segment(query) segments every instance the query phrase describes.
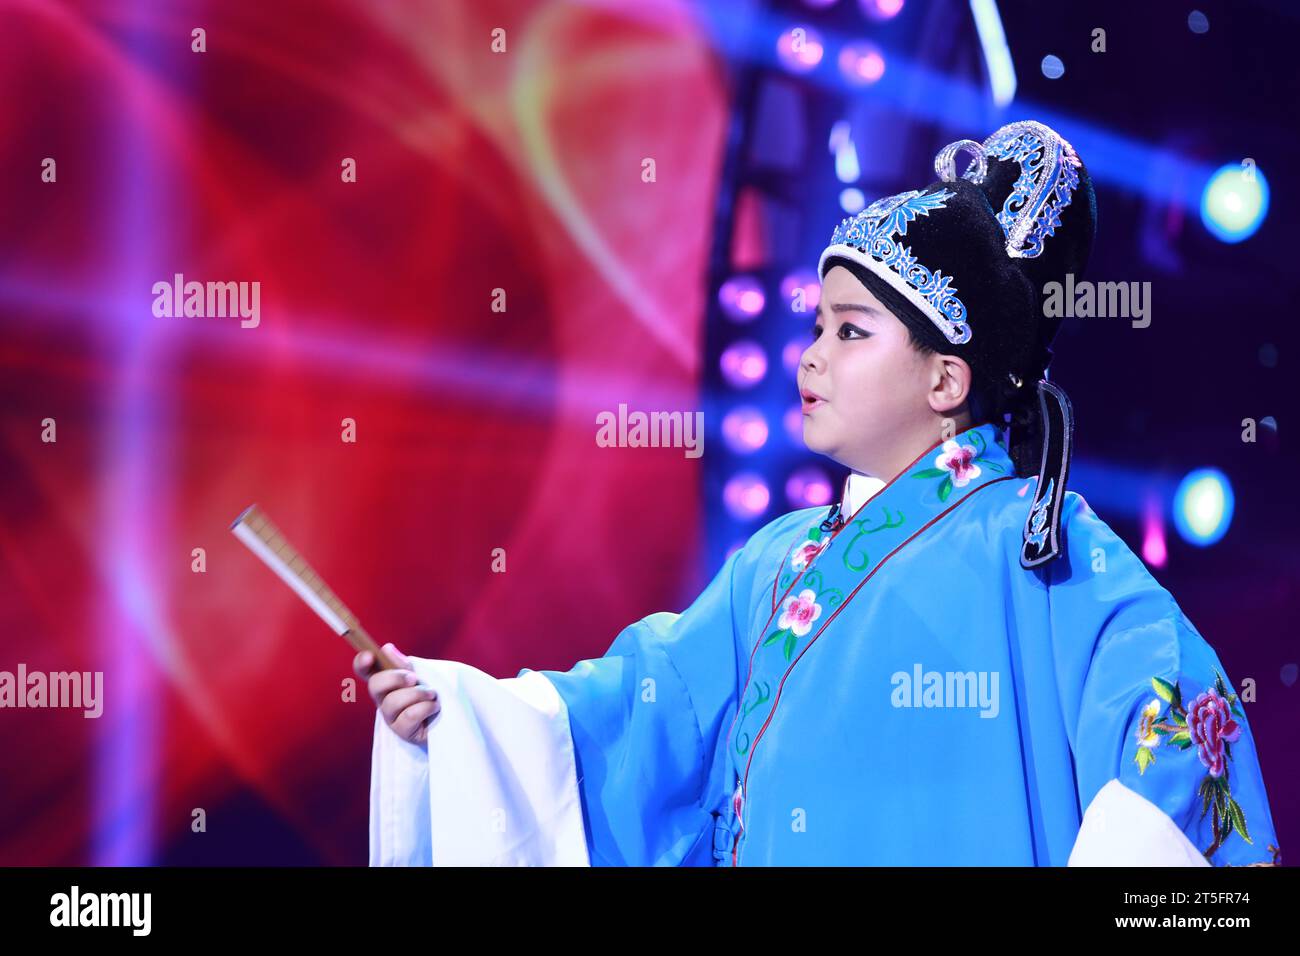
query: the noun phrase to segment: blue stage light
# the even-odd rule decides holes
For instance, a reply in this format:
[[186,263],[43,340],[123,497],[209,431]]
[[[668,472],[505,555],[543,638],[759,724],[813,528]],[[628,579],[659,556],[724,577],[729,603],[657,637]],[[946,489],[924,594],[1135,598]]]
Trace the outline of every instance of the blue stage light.
[[998,10],[996,0],[971,0],[970,5],[985,58],[994,104],[999,108],[1007,106],[1014,98],[1017,82],[1013,63]]
[[851,215],[855,215],[866,207],[866,202],[864,194],[860,189],[855,187],[848,187],[841,191],[840,196],[840,202],[841,206],[845,212]]
[[1193,470],[1180,483],[1174,498],[1174,522],[1181,536],[1189,543],[1200,546],[1208,546],[1217,542],[1224,536],[1232,520],[1234,508],[1234,495],[1228,478],[1221,471],[1211,468]]
[[1201,216],[1206,228],[1217,238],[1226,243],[1240,242],[1253,235],[1267,214],[1269,203],[1269,187],[1263,173],[1251,163],[1224,165],[1211,176],[1202,194],[1201,205]]

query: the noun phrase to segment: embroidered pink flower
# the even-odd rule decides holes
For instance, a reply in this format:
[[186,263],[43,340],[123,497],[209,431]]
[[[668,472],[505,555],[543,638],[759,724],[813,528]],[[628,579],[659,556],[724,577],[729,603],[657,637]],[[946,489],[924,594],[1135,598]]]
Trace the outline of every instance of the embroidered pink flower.
[[802,637],[810,631],[812,623],[819,618],[822,608],[815,602],[816,594],[812,589],[805,589],[796,596],[787,598],[778,622],[778,627],[789,630],[798,637]]
[[1216,778],[1222,776],[1224,769],[1224,742],[1236,742],[1241,737],[1241,726],[1232,719],[1229,702],[1211,687],[1195,699],[1187,713],[1189,731],[1192,742],[1197,745],[1201,762],[1208,768],[1210,775]]
[[808,564],[820,551],[824,543],[809,539],[797,548],[792,556],[791,565],[796,572],[802,571]]
[[963,487],[981,474],[981,468],[973,462],[977,453],[974,446],[967,444],[960,445],[953,439],[945,442],[934,463],[936,468],[946,470],[949,474],[955,487]]

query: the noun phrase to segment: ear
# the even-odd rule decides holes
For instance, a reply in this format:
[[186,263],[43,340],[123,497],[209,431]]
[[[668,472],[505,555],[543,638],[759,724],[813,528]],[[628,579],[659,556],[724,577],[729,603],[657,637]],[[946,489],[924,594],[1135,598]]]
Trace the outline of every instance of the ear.
[[938,414],[949,415],[963,406],[969,397],[972,380],[972,373],[969,365],[960,357],[935,353],[930,356],[931,366],[931,385],[928,396],[931,409]]

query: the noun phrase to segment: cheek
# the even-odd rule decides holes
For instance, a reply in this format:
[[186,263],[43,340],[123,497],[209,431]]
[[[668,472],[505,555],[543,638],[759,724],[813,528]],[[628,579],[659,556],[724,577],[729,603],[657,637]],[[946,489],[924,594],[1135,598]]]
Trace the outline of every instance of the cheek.
[[858,400],[859,407],[878,408],[895,405],[904,396],[908,377],[906,368],[900,366],[899,357],[882,348],[861,348],[848,355],[838,371],[837,382],[847,386],[847,390]]
[[836,393],[846,399],[840,406],[841,414],[848,408],[853,409],[853,417],[860,427],[890,427],[892,423],[912,417],[925,402],[924,373],[907,343],[880,343],[885,347],[865,349],[850,356],[845,354],[846,361],[836,370]]

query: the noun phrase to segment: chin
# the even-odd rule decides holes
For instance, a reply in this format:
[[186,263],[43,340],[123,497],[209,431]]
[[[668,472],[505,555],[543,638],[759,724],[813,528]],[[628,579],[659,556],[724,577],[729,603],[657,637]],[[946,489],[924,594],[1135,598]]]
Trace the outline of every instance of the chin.
[[806,421],[803,430],[803,440],[806,447],[811,451],[818,454],[827,455],[831,455],[831,450],[823,439],[818,436],[816,427],[810,427]]

